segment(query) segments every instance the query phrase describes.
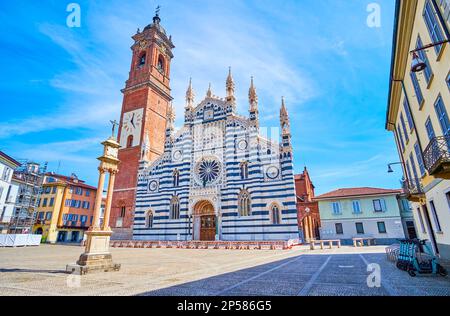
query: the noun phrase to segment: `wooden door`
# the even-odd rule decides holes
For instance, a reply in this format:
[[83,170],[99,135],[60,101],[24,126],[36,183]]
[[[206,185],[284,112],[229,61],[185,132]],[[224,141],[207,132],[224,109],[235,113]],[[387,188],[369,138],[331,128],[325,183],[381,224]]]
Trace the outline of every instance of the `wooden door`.
[[216,230],[216,225],[215,216],[213,215],[208,215],[206,216],[202,216],[201,219],[200,240],[203,241],[213,241],[215,240]]

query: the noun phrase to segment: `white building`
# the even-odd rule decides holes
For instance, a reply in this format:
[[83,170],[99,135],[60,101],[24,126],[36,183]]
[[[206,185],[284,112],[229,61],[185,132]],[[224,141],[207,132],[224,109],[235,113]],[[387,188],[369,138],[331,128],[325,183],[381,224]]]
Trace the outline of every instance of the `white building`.
[[15,160],[1,151],[0,152],[0,233],[6,233],[9,224],[14,212],[14,209],[19,187],[17,183],[13,179],[13,174],[14,170],[21,164]]
[[[205,99],[195,106],[192,85],[187,90],[184,126],[176,133],[173,128],[174,116],[173,109],[169,111],[164,154],[157,160],[151,163],[142,160],[139,172],[134,227],[134,239],[139,240],[277,240],[299,239],[292,159],[291,133],[288,114],[283,100],[280,113],[281,143],[266,138],[261,135],[258,120],[258,100],[253,80],[249,92],[249,118],[237,115],[234,93],[234,83],[230,72],[227,81],[227,97],[223,99],[214,96],[209,88]],[[146,149],[145,144],[142,152],[145,157]]]

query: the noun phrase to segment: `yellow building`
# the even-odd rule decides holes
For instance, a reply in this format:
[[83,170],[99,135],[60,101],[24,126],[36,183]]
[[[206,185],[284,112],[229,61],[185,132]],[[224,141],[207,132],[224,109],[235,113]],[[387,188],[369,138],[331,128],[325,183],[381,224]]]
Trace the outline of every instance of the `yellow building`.
[[390,89],[386,128],[394,133],[404,174],[404,188],[412,204],[419,238],[429,240],[434,252],[444,259],[450,259],[450,117],[450,45],[449,41],[450,13],[450,0],[397,0],[390,84]]
[[96,192],[96,188],[91,186],[87,185],[82,181],[73,176],[69,177],[48,173],[45,177],[37,210],[35,223],[33,227],[33,232],[43,236],[43,242],[53,243],[60,242],[80,242],[84,238],[84,233],[90,226],[92,222]]

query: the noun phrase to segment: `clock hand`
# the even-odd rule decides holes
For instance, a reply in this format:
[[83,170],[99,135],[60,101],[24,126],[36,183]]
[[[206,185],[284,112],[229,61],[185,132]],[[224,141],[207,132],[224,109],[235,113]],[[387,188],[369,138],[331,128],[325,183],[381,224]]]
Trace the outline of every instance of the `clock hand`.
[[134,119],[135,115],[133,112],[133,115],[130,121],[134,128],[136,128],[134,123]]

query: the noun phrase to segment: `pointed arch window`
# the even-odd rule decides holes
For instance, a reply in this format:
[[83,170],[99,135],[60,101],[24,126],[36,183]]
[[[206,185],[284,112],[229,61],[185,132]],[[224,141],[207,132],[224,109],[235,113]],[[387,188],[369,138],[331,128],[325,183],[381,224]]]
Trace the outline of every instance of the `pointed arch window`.
[[154,217],[153,213],[151,210],[147,212],[146,217],[146,228],[151,228],[153,227]]
[[175,169],[173,173],[173,185],[174,187],[178,187],[179,185],[179,173],[178,169]]
[[241,180],[242,179],[248,179],[249,175],[248,164],[248,162],[242,162],[240,165]]
[[278,204],[272,204],[270,208],[270,212],[272,224],[274,224],[276,225],[281,223],[281,215],[280,208]]
[[174,196],[171,201],[170,208],[170,219],[179,219],[180,217],[180,202],[178,197],[176,196]]
[[250,216],[251,214],[251,198],[249,192],[246,190],[242,190],[239,195],[238,202],[238,203],[239,216]]

